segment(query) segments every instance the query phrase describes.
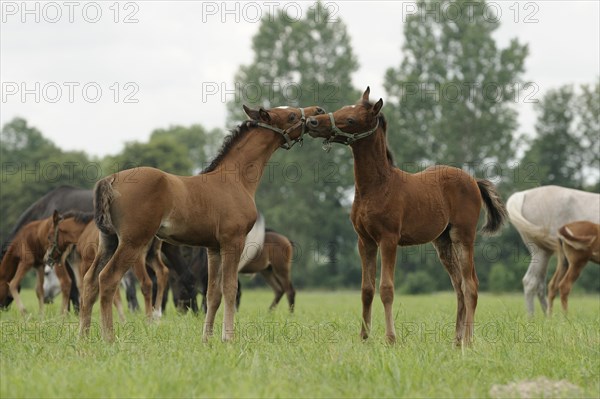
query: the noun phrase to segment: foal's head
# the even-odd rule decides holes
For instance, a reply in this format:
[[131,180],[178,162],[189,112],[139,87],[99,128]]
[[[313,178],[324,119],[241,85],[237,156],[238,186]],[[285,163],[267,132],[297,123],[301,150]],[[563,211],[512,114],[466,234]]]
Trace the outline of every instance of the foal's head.
[[48,246],[44,258],[44,263],[49,266],[54,266],[60,259],[67,246],[69,241],[73,242],[80,234],[93,217],[93,213],[87,213],[75,211],[70,211],[62,215],[55,210],[51,219],[50,227],[47,234]]
[[282,135],[283,142],[282,147],[288,149],[295,143],[302,141],[302,137],[305,132],[305,126],[306,118],[318,115],[325,114],[325,110],[318,106],[314,106],[303,108],[296,108],[284,106],[265,110],[262,106],[257,110],[251,109],[244,105],[243,108],[248,117],[259,124],[259,126],[266,127],[271,129]]
[[318,137],[325,138],[327,142],[333,142],[346,144],[350,144],[373,133],[378,128],[380,111],[383,105],[383,100],[381,99],[374,104],[369,101],[370,88],[368,86],[360,100],[354,105],[345,106],[332,113],[308,117],[306,124],[309,130],[310,137]]
[[45,264],[52,267],[59,261],[63,251],[60,251],[59,246],[60,225],[62,218],[56,209],[52,217],[52,222],[49,229],[47,238],[48,246],[45,254],[43,259]]

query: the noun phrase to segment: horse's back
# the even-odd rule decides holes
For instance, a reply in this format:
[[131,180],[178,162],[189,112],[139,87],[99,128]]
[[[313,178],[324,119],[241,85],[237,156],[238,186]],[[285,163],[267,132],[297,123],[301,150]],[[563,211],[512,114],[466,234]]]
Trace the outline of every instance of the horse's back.
[[522,214],[527,220],[536,225],[546,228],[555,236],[555,232],[563,225],[578,220],[586,220],[598,223],[600,222],[600,195],[598,194],[557,186],[544,186],[528,190],[522,192],[523,198]]
[[13,228],[7,237],[3,245],[3,252],[6,250],[12,239],[14,239],[19,230],[28,223],[33,221],[42,219],[51,216],[55,209],[62,213],[71,210],[77,210],[90,213],[93,209],[92,190],[77,188],[72,186],[64,185],[56,188],[50,191],[30,205],[19,217]]

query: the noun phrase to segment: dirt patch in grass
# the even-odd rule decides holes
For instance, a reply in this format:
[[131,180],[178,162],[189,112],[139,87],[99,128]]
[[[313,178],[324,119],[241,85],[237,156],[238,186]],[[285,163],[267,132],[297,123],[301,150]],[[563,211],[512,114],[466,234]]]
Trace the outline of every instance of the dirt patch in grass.
[[524,380],[503,385],[496,384],[492,386],[489,393],[492,398],[523,398],[568,398],[579,397],[583,394],[581,388],[565,380],[558,381],[549,379],[545,377],[539,377],[533,380]]

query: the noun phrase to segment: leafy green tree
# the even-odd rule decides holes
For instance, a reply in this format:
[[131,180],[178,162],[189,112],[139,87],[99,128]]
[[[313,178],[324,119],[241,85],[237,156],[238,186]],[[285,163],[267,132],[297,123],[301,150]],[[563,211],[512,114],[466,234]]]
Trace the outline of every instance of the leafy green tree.
[[1,174],[0,207],[0,231],[2,243],[20,215],[29,205],[54,188],[66,184],[81,187],[91,187],[97,178],[98,168],[96,164],[90,160],[85,153],[72,151],[64,152],[52,142],[43,136],[38,129],[28,124],[25,119],[16,117],[3,126],[1,134],[0,161],[2,169]]
[[514,154],[513,135],[517,126],[517,113],[513,106],[517,90],[524,87],[521,77],[529,48],[513,38],[506,48],[499,48],[493,36],[499,25],[499,18],[493,16],[483,0],[427,0],[419,2],[417,12],[408,16],[404,28],[403,60],[399,68],[389,68],[385,76],[385,87],[389,97],[385,111],[390,121],[389,139],[395,152],[415,170],[434,163],[449,164],[477,169],[477,165],[493,162],[504,168]]
[[[356,236],[348,217],[353,183],[352,160],[349,149],[338,145],[329,153],[321,152],[319,141],[307,138],[302,149],[295,147],[290,151],[278,150],[271,159],[256,196],[259,209],[264,213],[268,224],[296,242],[294,266],[295,285],[323,286],[328,284],[355,285],[360,282],[360,264],[356,248]],[[332,17],[320,1],[309,8],[303,19],[294,21],[282,11],[263,20],[253,40],[254,59],[252,64],[241,66],[234,79],[238,92],[236,99],[228,104],[229,120],[233,122],[246,119],[242,112],[242,102],[252,107],[301,106],[318,105],[331,112],[344,105],[356,103],[361,93],[351,86],[351,75],[359,68],[344,23]]]
[[[388,96],[383,110],[388,120],[388,140],[401,168],[414,173],[434,164],[448,164],[463,168],[478,176],[490,178],[490,174],[510,171],[510,162],[515,160],[517,116],[514,104],[520,95],[532,92],[522,80],[528,47],[513,38],[504,49],[498,45],[493,35],[500,25],[485,1],[455,0],[428,0],[418,2],[416,12],[408,16],[404,25],[404,40],[401,65],[387,70],[384,83]],[[398,263],[401,270],[408,273],[412,285],[415,271],[426,273],[435,281],[435,290],[452,290],[451,284],[431,245],[401,248]],[[475,257],[479,278],[483,286],[488,280],[491,248],[496,248],[499,258],[494,262],[504,262],[511,267],[518,235],[511,235],[506,242],[500,237],[487,238],[477,237]],[[505,183],[509,184],[512,173],[505,174]],[[401,277],[398,284],[409,284]]]
[[200,172],[212,158],[217,151],[218,147],[223,136],[222,130],[214,129],[209,131],[197,123],[188,127],[179,125],[171,126],[167,129],[161,128],[153,131],[150,138],[150,143],[152,143],[167,139],[173,140],[187,148],[188,154],[187,158],[191,163],[194,174]]
[[595,88],[587,85],[582,86],[580,95],[576,92],[572,86],[568,85],[548,91],[543,98],[536,106],[538,117],[536,125],[536,134],[523,160],[523,165],[533,165],[532,172],[536,173],[534,181],[541,185],[553,184],[581,189],[597,183],[600,164],[600,146],[598,114],[600,106],[598,90],[598,83]]
[[137,142],[128,142],[121,153],[115,156],[107,157],[104,161],[107,170],[112,172],[142,166],[148,166],[158,168],[167,172],[182,175],[187,175],[191,174],[192,168],[192,163],[188,157],[188,150],[184,145],[169,137],[160,137],[147,143]]

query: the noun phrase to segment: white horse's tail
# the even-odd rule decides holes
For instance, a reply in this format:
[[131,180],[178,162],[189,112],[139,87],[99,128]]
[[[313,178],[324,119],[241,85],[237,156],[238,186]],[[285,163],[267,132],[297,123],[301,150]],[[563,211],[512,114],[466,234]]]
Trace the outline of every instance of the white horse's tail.
[[261,255],[263,249],[265,236],[265,221],[263,215],[259,212],[257,220],[246,238],[244,247],[238,266],[238,271],[257,258]]
[[525,199],[525,192],[517,192],[510,196],[506,204],[510,221],[521,234],[522,236],[535,240],[536,245],[541,245],[547,249],[554,251],[556,248],[558,241],[556,237],[552,236],[548,229],[534,225],[525,218],[522,213],[523,204]]

